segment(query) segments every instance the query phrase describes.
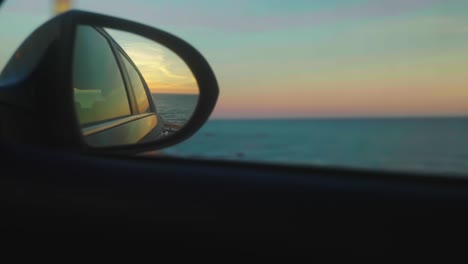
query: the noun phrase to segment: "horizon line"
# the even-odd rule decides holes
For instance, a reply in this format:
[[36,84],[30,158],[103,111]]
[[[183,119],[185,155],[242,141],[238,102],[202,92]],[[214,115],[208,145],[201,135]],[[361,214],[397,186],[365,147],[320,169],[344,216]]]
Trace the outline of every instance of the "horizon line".
[[169,92],[154,92],[150,91],[151,94],[163,94],[178,95],[199,95],[199,93],[185,93]]
[[325,116],[321,117],[317,116],[303,117],[210,117],[209,120],[253,120],[251,121],[260,120],[309,120],[313,119],[318,120],[323,119],[321,120],[328,119],[445,119],[468,118],[468,114],[464,115],[423,115],[401,116]]

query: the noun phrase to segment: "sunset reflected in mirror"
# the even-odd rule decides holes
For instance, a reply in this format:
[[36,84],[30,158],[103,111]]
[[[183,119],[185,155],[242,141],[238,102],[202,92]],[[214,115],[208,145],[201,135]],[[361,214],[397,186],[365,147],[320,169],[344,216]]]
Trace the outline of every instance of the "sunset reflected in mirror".
[[155,104],[156,109],[163,119],[167,126],[176,129],[181,127],[189,120],[195,109],[198,101],[199,89],[195,78],[191,71],[182,59],[165,47],[153,41],[131,33],[110,29],[105,29],[128,55],[141,73],[147,84]]
[[190,94],[194,95],[199,94],[198,86],[192,73],[186,64],[173,52],[161,45],[153,41],[134,34],[116,30],[109,29],[105,29],[125,51],[139,69],[147,83],[152,93],[171,94]]
[[74,54],[73,79],[74,102],[78,120],[81,126],[83,135],[87,143],[96,147],[124,145],[164,139],[178,132],[191,118],[197,106],[199,95],[199,90],[197,82],[189,67],[175,53],[155,42],[131,33],[86,25],[78,25],[76,32]]

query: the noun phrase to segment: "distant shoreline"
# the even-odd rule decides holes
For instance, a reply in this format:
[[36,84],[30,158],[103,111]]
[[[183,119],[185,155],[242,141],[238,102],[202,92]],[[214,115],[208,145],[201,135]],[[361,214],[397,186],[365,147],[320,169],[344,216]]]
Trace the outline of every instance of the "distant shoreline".
[[393,116],[371,117],[257,117],[218,117],[210,118],[209,121],[253,121],[251,122],[260,121],[290,121],[313,120],[318,121],[335,120],[339,121],[352,120],[410,120],[435,120],[464,119],[468,119],[468,115],[464,116]]
[[200,94],[194,93],[150,93],[153,95],[186,95],[197,96]]
[[175,129],[179,130],[180,129],[184,126],[183,125],[169,122],[168,123],[164,123],[164,125],[166,128]]

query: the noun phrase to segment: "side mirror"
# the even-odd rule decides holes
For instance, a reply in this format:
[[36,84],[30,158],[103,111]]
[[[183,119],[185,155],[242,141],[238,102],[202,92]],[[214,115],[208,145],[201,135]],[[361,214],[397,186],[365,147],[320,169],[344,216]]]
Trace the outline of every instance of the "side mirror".
[[215,106],[218,95],[218,86],[214,73],[202,55],[188,43],[166,32],[137,23],[108,16],[79,11],[70,11],[52,19],[33,32],[12,57],[0,76],[0,102],[5,102],[12,107],[23,109],[21,116],[13,109],[5,109],[5,114],[17,115],[1,126],[7,128],[1,137],[5,140],[36,144],[95,153],[134,153],[158,149],[179,143],[192,135],[205,123]]

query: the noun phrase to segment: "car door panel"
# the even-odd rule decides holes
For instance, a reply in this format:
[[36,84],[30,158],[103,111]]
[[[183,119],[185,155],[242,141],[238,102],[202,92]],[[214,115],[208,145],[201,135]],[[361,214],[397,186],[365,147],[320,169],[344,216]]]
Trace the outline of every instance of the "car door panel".
[[120,124],[118,120],[107,127],[101,124],[100,128],[96,127],[93,132],[93,127],[85,129],[85,139],[88,144],[94,146],[106,146],[133,144],[144,141],[148,138],[153,140],[163,133],[163,126],[161,125],[157,115],[151,113],[147,114],[137,115],[124,119]]

